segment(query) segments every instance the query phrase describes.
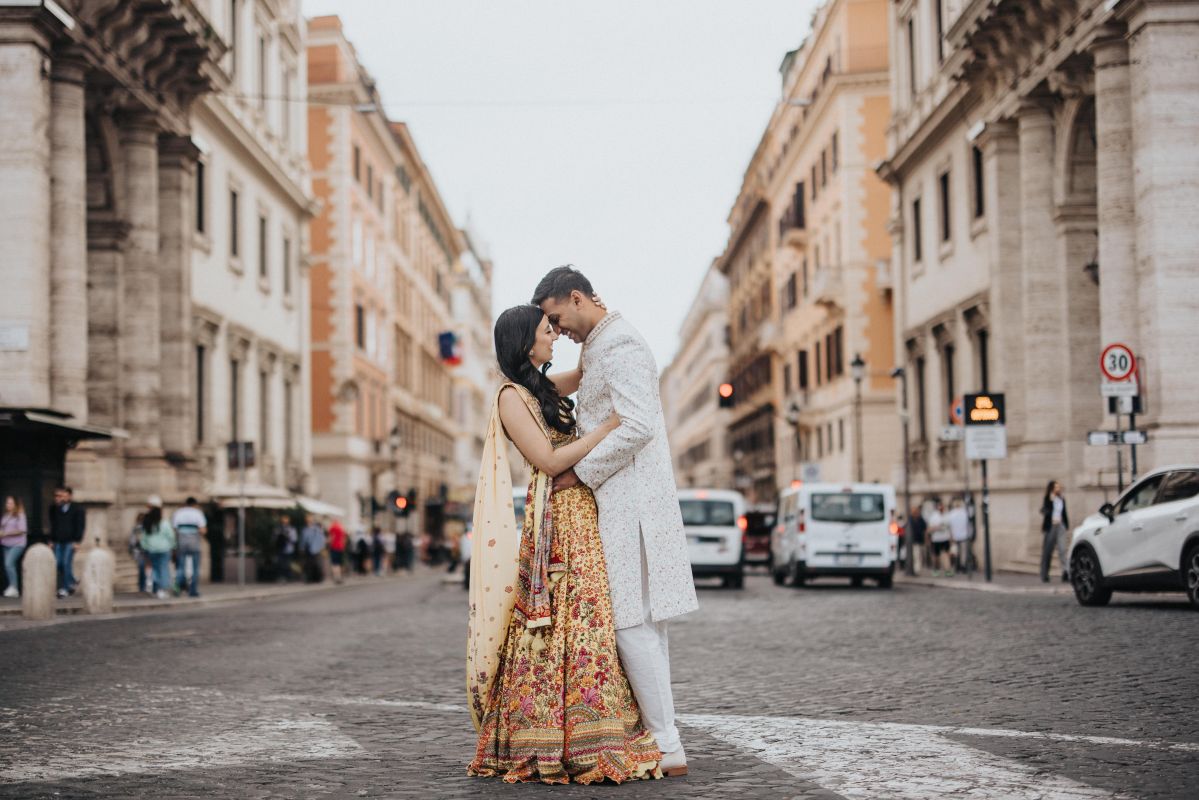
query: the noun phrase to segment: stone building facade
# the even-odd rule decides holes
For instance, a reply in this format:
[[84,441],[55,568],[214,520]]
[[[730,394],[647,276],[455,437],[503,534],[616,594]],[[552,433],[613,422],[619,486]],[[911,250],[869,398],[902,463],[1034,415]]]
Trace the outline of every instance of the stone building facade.
[[[890,480],[900,454],[890,373],[893,363],[887,188],[872,168],[886,154],[884,132],[889,113],[887,7],[885,0],[835,0],[817,10],[810,35],[781,65],[782,94],[746,172],[741,190],[729,219],[733,233],[718,265],[730,282],[730,361],[736,401],[729,435],[737,485],[756,503],[770,502],[810,464],[821,479]],[[865,361],[860,400],[849,364],[856,355]]]
[[314,191],[321,209],[310,225],[311,391],[314,470],[327,498],[346,508],[351,529],[393,524],[391,518],[375,511],[372,501],[383,499],[390,490],[417,492],[417,507],[405,524],[414,532],[439,525],[453,479],[456,435],[452,418],[452,376],[439,351],[439,334],[449,329],[453,267],[465,247],[404,124],[387,120],[372,78],[361,65],[336,16],[309,20],[308,63],[309,100],[308,141]]
[[1002,566],[1030,565],[1040,547],[1038,507],[1048,479],[1062,481],[1077,520],[1110,496],[1117,483],[1113,449],[1086,447],[1086,431],[1115,427],[1100,392],[1099,355],[1104,342],[1128,343],[1139,356],[1146,412],[1136,418],[1151,440],[1140,452],[1141,468],[1194,459],[1199,403],[1191,356],[1199,336],[1199,272],[1192,263],[1197,236],[1189,218],[1199,206],[1199,69],[1199,3],[1078,0],[1043,2],[905,0],[891,3],[893,113],[887,159],[879,171],[893,184],[892,228],[896,274],[896,360],[905,367],[912,406],[911,447],[913,492],[920,496],[949,494],[979,483],[976,463],[966,469],[958,443],[938,441],[952,397],[979,389],[1006,393],[1009,458],[992,463],[992,529],[996,562]]
[[714,265],[709,268],[679,330],[679,348],[672,362],[663,370],[660,380],[660,391],[669,437],[675,474],[679,487],[733,488],[733,464],[727,434],[730,411],[719,406],[718,389],[728,378],[728,280]]
[[[192,140],[195,99],[226,83],[222,60],[228,46],[197,4],[167,0],[137,4],[106,0],[61,2],[0,5],[0,136],[4,142],[0,172],[5,188],[0,205],[0,240],[6,244],[0,275],[6,289],[0,320],[1,423],[0,490],[24,496],[34,534],[40,531],[53,484],[65,480],[88,510],[88,542],[122,540],[135,512],[152,492],[171,499],[202,488],[202,470],[192,451],[190,401],[192,202],[197,150]],[[35,437],[27,450],[8,440],[23,428]]]

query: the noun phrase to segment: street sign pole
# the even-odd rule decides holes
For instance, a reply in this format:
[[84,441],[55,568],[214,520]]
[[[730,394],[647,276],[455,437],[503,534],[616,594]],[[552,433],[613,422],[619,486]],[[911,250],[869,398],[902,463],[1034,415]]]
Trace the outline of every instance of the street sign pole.
[[[1137,462],[1137,445],[1133,442],[1130,446],[1130,483],[1134,483],[1137,478],[1138,467]],[[1136,416],[1135,411],[1129,413],[1129,431],[1136,431]]]
[[991,546],[989,518],[989,510],[990,500],[989,496],[988,465],[987,460],[981,460],[982,499],[983,522],[984,532],[984,560],[985,580],[990,583],[992,579],[992,569]]
[[1117,450],[1116,454],[1117,466],[1117,477],[1118,489],[1117,494],[1122,494],[1124,488],[1123,475],[1123,449],[1121,433],[1121,421],[1122,415],[1117,411],[1116,416]]
[[238,582],[240,588],[245,586],[245,507],[246,503],[245,488],[246,443],[239,440],[236,445],[238,455],[239,475],[239,498],[237,531],[238,539]]

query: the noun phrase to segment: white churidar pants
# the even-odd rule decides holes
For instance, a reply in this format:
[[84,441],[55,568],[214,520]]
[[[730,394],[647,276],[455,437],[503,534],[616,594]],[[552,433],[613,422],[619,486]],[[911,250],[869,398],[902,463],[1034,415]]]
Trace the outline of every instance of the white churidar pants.
[[642,593],[644,621],[640,625],[616,630],[618,653],[639,706],[643,722],[655,738],[659,749],[664,754],[676,751],[681,747],[680,735],[675,723],[675,715],[671,685],[667,625],[666,621],[653,622],[649,595],[647,567],[644,546],[642,542],[641,560],[642,564]]

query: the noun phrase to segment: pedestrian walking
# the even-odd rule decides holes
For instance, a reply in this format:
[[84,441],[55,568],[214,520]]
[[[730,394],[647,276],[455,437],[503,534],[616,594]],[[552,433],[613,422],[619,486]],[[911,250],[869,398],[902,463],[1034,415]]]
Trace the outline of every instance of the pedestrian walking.
[[50,539],[55,555],[57,570],[58,597],[62,598],[75,593],[77,586],[73,571],[73,562],[76,548],[83,540],[86,523],[86,516],[83,508],[73,502],[73,488],[66,486],[60,486],[54,490],[54,504],[50,509]]
[[363,576],[367,574],[367,563],[370,557],[371,547],[369,542],[363,530],[360,528],[355,531],[353,551],[354,572]]
[[932,574],[935,577],[943,575],[950,577],[954,574],[950,566],[951,531],[945,518],[943,502],[936,500],[927,518],[927,534],[931,542],[932,558]]
[[379,526],[373,526],[371,538],[371,549],[372,571],[374,575],[378,576],[382,574],[383,563],[385,554],[382,537],[382,533]]
[[397,536],[396,557],[397,565],[397,569],[404,569],[410,573],[413,571],[416,554],[416,547],[414,537],[411,533],[406,532]]
[[305,580],[310,583],[319,583],[324,581],[324,575],[322,559],[324,550],[326,546],[326,535],[324,530],[311,515],[306,518],[306,524],[300,536],[300,547],[303,560]]
[[960,571],[968,570],[970,533],[970,520],[963,501],[959,498],[955,498],[952,502],[950,510],[946,516],[946,523],[949,529],[953,548],[953,567]]
[[195,497],[187,497],[184,506],[178,509],[172,517],[172,524],[177,537],[178,561],[176,580],[176,593],[180,593],[186,588],[190,597],[199,597],[198,589],[201,558],[201,542],[207,535],[207,519],[199,508]]
[[328,544],[333,582],[340,584],[343,578],[343,567],[345,560],[347,545],[347,537],[346,532],[339,520],[335,519],[329,528],[328,537]]
[[20,499],[12,495],[5,497],[3,514],[0,518],[0,548],[3,552],[3,561],[7,584],[2,595],[7,598],[16,598],[20,596],[19,565],[27,544],[28,525],[24,507]]
[[1053,550],[1057,549],[1062,572],[1061,577],[1062,581],[1069,581],[1069,565],[1067,559],[1067,533],[1069,524],[1067,507],[1061,484],[1055,480],[1050,480],[1047,486],[1041,507],[1043,537],[1040,570],[1041,582],[1048,582]]
[[163,518],[163,504],[160,496],[154,495],[147,499],[147,509],[144,513],[142,528],[139,539],[141,547],[149,559],[152,573],[152,590],[159,599],[166,599],[168,595],[168,588],[171,584],[169,571],[170,557],[176,545],[175,531],[169,522]]
[[911,509],[907,527],[909,542],[909,551],[908,556],[913,566],[913,572],[918,566],[928,567],[928,558],[925,543],[927,524],[918,505]]
[[133,558],[137,571],[137,580],[138,592],[150,594],[148,573],[149,567],[149,558],[141,546],[140,540],[145,513],[138,513],[133,526],[130,532],[127,545],[129,554]]
[[276,565],[276,580],[288,582],[292,581],[292,568],[298,545],[299,535],[289,516],[285,513],[280,515],[275,537]]
[[394,531],[383,531],[380,535],[380,541],[383,549],[382,566],[382,574],[388,575],[395,571],[399,568],[397,552],[398,536]]

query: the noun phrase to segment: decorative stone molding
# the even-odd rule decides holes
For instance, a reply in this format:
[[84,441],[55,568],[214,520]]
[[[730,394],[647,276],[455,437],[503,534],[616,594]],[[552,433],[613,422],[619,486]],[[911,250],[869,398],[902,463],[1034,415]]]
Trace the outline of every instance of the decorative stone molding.
[[243,362],[254,344],[255,338],[253,332],[233,323],[229,323],[226,330],[227,344],[230,357]]
[[193,338],[197,344],[210,348],[215,347],[222,323],[222,318],[213,312],[193,304],[192,308],[193,324]]

